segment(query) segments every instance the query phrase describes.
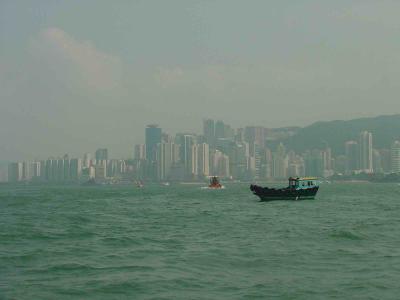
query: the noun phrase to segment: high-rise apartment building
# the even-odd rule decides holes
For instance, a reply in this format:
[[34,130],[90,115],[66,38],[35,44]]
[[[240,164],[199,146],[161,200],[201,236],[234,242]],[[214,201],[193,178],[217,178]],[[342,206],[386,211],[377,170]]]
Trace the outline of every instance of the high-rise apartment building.
[[166,180],[169,178],[173,161],[172,159],[173,151],[174,144],[170,142],[166,143],[161,143],[157,145],[157,153],[156,157],[157,161],[157,174],[158,180],[162,180],[160,181]]
[[373,171],[373,158],[372,137],[372,133],[371,133],[367,131],[364,131],[360,133],[359,140],[359,146],[360,170],[363,172],[368,173],[372,173]]
[[180,160],[184,167],[185,172],[185,176],[189,178],[191,177],[193,173],[192,168],[193,170],[193,147],[196,143],[196,137],[193,135],[189,134],[185,134],[180,136]]
[[104,161],[108,160],[108,149],[104,148],[100,148],[102,149],[97,149],[95,154],[96,162],[100,161]]
[[76,158],[70,160],[70,176],[71,180],[75,180],[75,181],[80,179],[82,172],[82,160],[80,159],[76,159]]
[[215,139],[215,124],[214,120],[210,119],[207,119],[203,121],[203,134],[205,143],[209,144],[212,147],[214,147]]
[[345,143],[345,156],[346,158],[345,171],[347,174],[351,174],[353,172],[357,170],[359,170],[359,146],[357,142],[355,141],[348,141],[346,142]]
[[134,146],[134,159],[139,160],[145,159],[146,157],[146,148],[145,144],[138,144]]
[[10,163],[8,166],[8,182],[17,182],[22,180],[23,178],[23,164],[19,162],[14,162],[16,163]]
[[307,151],[305,155],[305,175],[308,176],[312,176],[323,177],[323,173],[324,167],[322,151],[318,149],[314,149],[311,151]]
[[249,143],[250,145],[255,144],[259,145],[263,147],[265,146],[265,129],[264,127],[256,126],[247,126],[249,127],[245,127],[244,135],[245,141]]
[[65,155],[63,160],[64,170],[63,169],[64,176],[63,176],[65,181],[69,181],[71,179],[70,168],[70,160],[68,156],[69,155]]
[[391,166],[392,172],[396,173],[400,173],[400,141],[394,141],[391,147]]
[[199,148],[198,144],[194,144],[193,146],[192,144],[191,153],[190,169],[190,173],[189,175],[191,179],[197,179],[198,173],[198,158]]
[[51,162],[51,180],[53,181],[57,181],[58,179],[58,160],[56,159],[52,159]]
[[33,176],[32,173],[31,163],[30,162],[24,161],[22,164],[23,168],[22,173],[22,180],[27,181],[31,180]]
[[210,175],[209,168],[210,163],[209,158],[210,149],[209,151],[209,145],[205,143],[203,143],[198,145],[198,175],[203,176],[205,177]]
[[145,132],[146,157],[146,158],[149,162],[153,162],[156,161],[156,156],[157,146],[162,140],[162,130],[155,124],[151,124],[146,127]]
[[36,161],[35,161],[31,163],[31,170],[32,174],[31,172],[32,178],[34,178],[36,180],[40,178],[41,174],[41,163]]
[[101,181],[105,180],[106,176],[107,169],[106,164],[102,163],[98,163],[100,164],[96,164],[95,169],[95,177],[96,181]]
[[238,128],[236,131],[235,137],[235,141],[239,143],[245,142],[245,132],[243,128]]
[[229,177],[230,175],[229,162],[229,157],[221,152],[222,151],[215,150],[212,155],[213,174],[211,175],[214,175],[222,177]]
[[90,167],[92,162],[91,161],[91,154],[89,153],[85,153],[84,155],[83,162],[83,166],[84,168],[88,168]]
[[286,148],[281,142],[277,147],[276,151],[273,155],[272,175],[274,178],[278,178],[282,179],[287,177],[287,173],[288,161],[286,153]]
[[382,161],[380,153],[377,149],[373,149],[372,152],[373,168],[373,172],[376,173],[383,173],[383,168]]
[[215,122],[215,137],[216,139],[220,138],[224,138],[225,136],[225,125],[223,121],[219,120]]

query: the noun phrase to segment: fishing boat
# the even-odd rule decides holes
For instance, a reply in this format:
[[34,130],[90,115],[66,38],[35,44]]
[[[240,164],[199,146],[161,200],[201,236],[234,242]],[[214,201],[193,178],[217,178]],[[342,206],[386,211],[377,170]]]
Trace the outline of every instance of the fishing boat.
[[293,200],[314,199],[318,191],[319,187],[316,177],[304,177],[302,178],[298,177],[296,178],[290,177],[288,187],[275,189],[276,188],[263,187],[256,185],[251,185],[250,189],[253,193],[259,197],[261,201],[284,200]]
[[225,186],[221,184],[217,176],[211,176],[210,179],[209,185],[206,187],[201,188],[203,189],[224,189],[225,187]]

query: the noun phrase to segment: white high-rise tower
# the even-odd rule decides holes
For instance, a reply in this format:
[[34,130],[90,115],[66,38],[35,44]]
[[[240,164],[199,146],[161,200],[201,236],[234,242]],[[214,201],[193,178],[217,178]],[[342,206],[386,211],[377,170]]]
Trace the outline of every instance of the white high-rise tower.
[[198,171],[199,175],[204,176],[209,176],[209,164],[210,166],[209,157],[209,145],[205,143],[201,143],[203,144],[198,145]]
[[359,141],[360,164],[360,169],[362,172],[371,173],[373,172],[373,162],[372,133],[371,133],[367,131],[360,132]]

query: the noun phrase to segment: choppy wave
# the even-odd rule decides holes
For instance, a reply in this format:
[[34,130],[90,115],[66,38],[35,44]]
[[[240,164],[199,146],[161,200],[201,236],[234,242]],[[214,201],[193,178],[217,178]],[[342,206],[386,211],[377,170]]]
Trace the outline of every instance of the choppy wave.
[[196,186],[147,187],[143,190],[126,187],[3,187],[0,191],[0,299],[252,299],[396,299],[400,292],[398,285],[400,257],[398,186],[394,185],[323,185],[316,201],[260,203],[249,191],[246,185],[232,185],[220,193],[203,192]]

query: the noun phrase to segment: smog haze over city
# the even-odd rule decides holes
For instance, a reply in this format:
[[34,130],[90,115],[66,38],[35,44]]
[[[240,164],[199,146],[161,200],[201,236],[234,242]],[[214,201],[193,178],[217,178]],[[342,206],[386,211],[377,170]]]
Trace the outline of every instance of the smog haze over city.
[[0,160],[45,159],[50,156],[68,154],[78,156],[101,147],[107,147],[114,157],[132,157],[134,143],[144,143],[144,127],[151,123],[157,123],[168,133],[188,132],[201,133],[203,118],[220,119],[236,128],[254,125],[270,128],[286,126],[306,126],[318,121],[357,118],[399,113],[398,103],[400,58],[398,33],[400,26],[398,15],[400,3],[396,1],[185,1],[15,1],[3,0],[0,4],[0,137],[1,143]]
[[0,0],[0,299],[106,299],[215,299],[219,300],[276,299],[316,300],[325,299],[399,299],[400,257],[400,103],[400,0],[394,0],[68,0]]

